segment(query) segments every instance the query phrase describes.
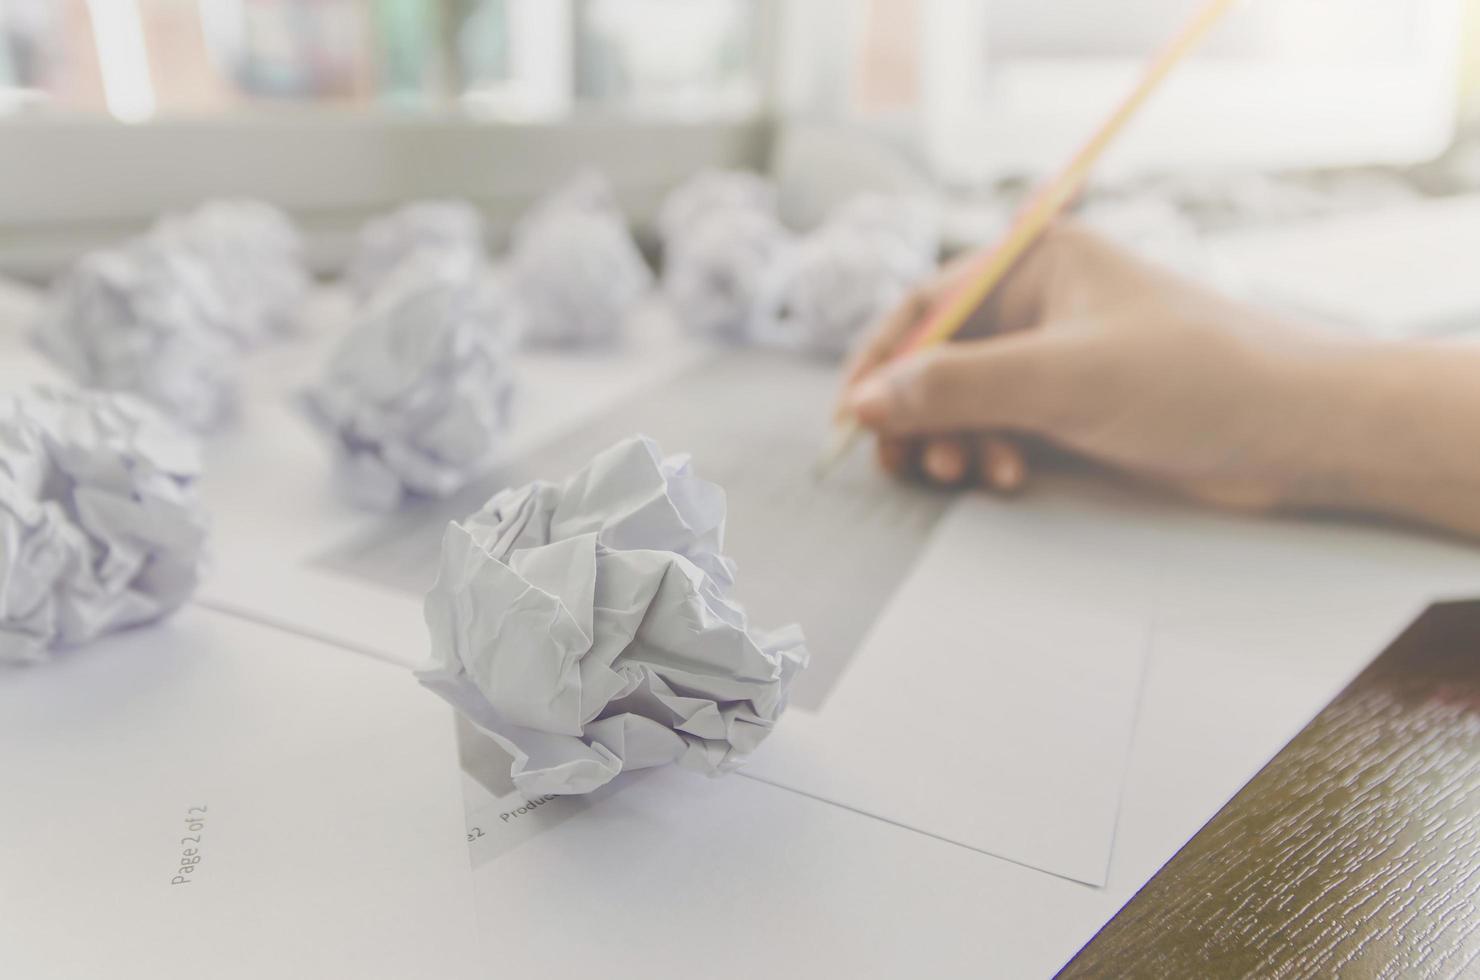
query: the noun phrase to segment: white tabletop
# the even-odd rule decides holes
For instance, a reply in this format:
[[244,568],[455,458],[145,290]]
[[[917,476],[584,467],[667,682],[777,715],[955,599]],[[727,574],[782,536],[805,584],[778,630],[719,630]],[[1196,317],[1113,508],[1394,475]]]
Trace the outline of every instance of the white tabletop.
[[[951,756],[955,778],[913,782],[909,761],[835,737],[859,716],[829,724],[826,713],[782,725],[750,773],[710,782],[677,771],[643,774],[472,870],[488,974],[639,976],[1046,976],[1068,960],[1161,865],[1432,598],[1480,592],[1480,552],[1411,532],[1354,524],[1266,520],[1209,513],[1082,476],[1045,479],[1022,501],[970,498],[957,506],[953,536],[991,543],[965,553],[933,540],[940,561],[978,563],[983,576],[1044,617],[1134,620],[1145,638],[1127,687],[1132,701],[1112,786],[1105,868],[1081,879],[1040,869],[1049,859],[1012,860],[966,847],[926,828],[932,808],[1001,808],[1020,815],[1071,798],[1054,785],[1084,737],[1070,716],[1041,731],[1005,710],[970,720],[971,698],[952,700],[955,717],[969,717],[974,738],[931,739],[931,711],[888,700],[881,691],[911,670],[909,651],[874,638],[842,684],[838,711],[874,711],[881,726],[901,722],[901,743]],[[326,547],[375,526],[331,493],[327,450],[297,417],[290,394],[312,374],[343,318],[342,300],[325,293],[308,336],[249,357],[245,414],[236,429],[211,442],[205,491],[215,519],[214,569],[198,601],[396,662],[416,663],[426,644],[415,598],[346,578],[313,564]],[[514,453],[530,448],[686,364],[687,352],[656,337],[604,358],[527,357],[520,368],[529,400]],[[883,618],[960,637],[967,654],[983,615],[963,600],[938,609],[916,598]],[[1054,692],[1008,657],[966,678],[994,681],[1052,708]],[[976,778],[1004,750],[1043,760],[1041,778],[1002,785]],[[30,379],[42,371],[0,321],[0,384]],[[800,759],[825,747],[854,783],[811,779]],[[908,806],[892,807],[890,792],[913,794]],[[965,684],[954,674],[935,681],[943,690]]]

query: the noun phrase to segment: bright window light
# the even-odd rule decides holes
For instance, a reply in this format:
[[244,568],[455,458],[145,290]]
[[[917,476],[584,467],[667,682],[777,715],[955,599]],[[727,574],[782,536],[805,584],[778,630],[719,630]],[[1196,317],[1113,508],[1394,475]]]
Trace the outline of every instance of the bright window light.
[[123,122],[137,122],[149,118],[155,111],[155,93],[150,75],[142,21],[136,0],[88,0],[87,4],[91,18],[107,108],[114,117]]

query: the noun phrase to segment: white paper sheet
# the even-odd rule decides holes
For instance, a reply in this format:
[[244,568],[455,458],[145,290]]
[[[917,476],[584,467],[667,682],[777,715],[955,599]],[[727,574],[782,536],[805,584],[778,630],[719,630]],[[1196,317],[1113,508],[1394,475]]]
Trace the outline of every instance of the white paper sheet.
[[[1403,627],[1416,610],[1407,599],[1394,598],[1354,606],[1329,603],[1272,621],[1258,607],[1226,608],[1221,616],[1176,624],[1154,638],[1128,770],[1115,850],[1105,887],[1095,888],[979,853],[748,778],[696,782],[681,771],[655,770],[580,812],[513,817],[506,824],[485,810],[482,823],[504,832],[502,853],[474,868],[476,899],[483,928],[502,937],[492,958],[506,974],[598,975],[614,980],[683,974],[701,962],[705,978],[744,980],[763,970],[779,976],[844,976],[860,980],[917,976],[947,979],[1050,977],[1298,730]],[[634,951],[631,939],[658,921],[665,924],[663,939]],[[539,834],[509,829],[535,820],[548,821]],[[569,942],[571,922],[579,923],[580,942]]]
[[[1349,525],[1273,522],[1214,515],[1135,493],[1105,490],[1103,480],[1043,481],[1023,500],[989,504],[1001,534],[983,553],[961,545],[959,563],[1022,601],[989,629],[956,620],[964,635],[1005,656],[1013,634],[1028,637],[1034,624],[1049,624],[1046,636],[1067,639],[1109,623],[1103,700],[1090,702],[1085,688],[1075,688],[1099,712],[1076,715],[1070,696],[1014,701],[1010,692],[1030,690],[1041,655],[987,691],[1001,706],[962,753],[989,759],[997,743],[1027,747],[1020,757],[1001,756],[993,764],[1019,782],[996,786],[939,778],[949,755],[938,729],[957,735],[968,727],[960,712],[934,722],[936,700],[900,715],[897,735],[882,758],[897,762],[914,749],[933,762],[930,780],[884,769],[865,746],[811,760],[821,773],[816,784],[843,804],[1098,882],[1112,852],[1119,769],[1130,728],[1106,735],[1119,716],[1127,725],[1135,677],[1140,675],[1126,613],[1141,610],[1149,576],[1174,566],[1159,609],[1229,609],[1230,603],[1288,604],[1291,609],[1312,597],[1383,596],[1406,578],[1415,592],[1444,587],[1454,572],[1422,539],[1401,531],[1367,532]],[[816,449],[815,434],[796,419],[824,418],[832,375],[826,369],[757,351],[674,376],[613,377],[611,363],[638,364],[627,356],[531,357],[536,404],[517,430],[512,482],[568,472],[614,438],[645,427],[667,445],[692,449],[701,472],[725,486],[730,499],[730,552],[740,561],[740,599],[759,623],[796,618],[805,625],[814,665],[797,681],[792,710],[779,734],[802,738],[816,713],[818,730],[851,731],[885,701],[887,685],[920,685],[931,698],[959,697],[952,685],[913,673],[858,642],[890,601],[950,498],[936,494],[898,495],[862,454],[820,496],[804,470]],[[417,604],[430,578],[445,513],[417,517],[360,541],[384,553],[270,574],[266,554],[252,572],[241,563],[208,597],[417,663],[427,647]],[[282,554],[310,555],[350,525],[326,501],[320,518],[305,504],[314,472],[285,463],[297,450],[290,439],[252,433],[251,444],[222,455],[208,475],[238,555],[265,538]],[[251,493],[249,474],[271,465],[305,483],[295,505],[304,513],[285,517],[280,503]],[[599,391],[603,414],[596,421],[564,434],[551,420],[572,418],[570,391]],[[785,741],[769,745],[752,762],[808,784]],[[1041,701],[1062,724],[1031,717],[1037,728],[1014,728],[1012,722]],[[814,576],[820,553],[849,570],[836,578]],[[950,633],[950,617],[970,616],[966,602],[952,604],[941,622],[923,627]],[[1110,760],[1089,782],[1051,777],[1091,770],[1090,759]],[[1080,542],[1098,542],[1095,560],[1078,572]],[[880,665],[854,680],[854,658],[865,652]],[[1014,793],[1045,790],[1049,795],[1005,806]],[[856,721],[832,711],[833,697],[844,697]],[[482,800],[496,818],[513,799]],[[1059,801],[1094,799],[1086,810],[1057,805]],[[927,619],[939,604],[910,602]]]
[[[981,853],[751,778],[757,768],[790,752],[785,741],[811,719],[794,712],[745,775],[721,782],[696,782],[681,772],[657,771],[576,812],[545,811],[519,816],[508,798],[471,816],[469,826],[488,829],[473,847],[480,921],[515,938],[498,948],[501,967],[571,973],[601,967],[604,977],[636,977],[673,972],[720,945],[734,955],[706,961],[706,976],[745,977],[761,962],[794,974],[893,977],[909,972],[945,978],[1049,976],[1071,957],[1126,900],[1436,595],[1480,594],[1480,551],[1462,544],[1362,526],[1260,520],[1199,511],[1079,479],[1050,479],[1028,500],[982,506],[1020,516],[981,522],[996,528],[991,561],[981,560],[976,573],[987,587],[1015,589],[1024,603],[1063,617],[1079,606],[1128,607],[1140,601],[1146,581],[1160,583],[1136,717],[1123,771],[1114,845],[1100,888]],[[1066,719],[1041,748],[1024,732],[1012,744],[1051,763],[1074,745],[1083,719]],[[1097,567],[1063,564],[1061,552],[1077,540],[1085,550],[1119,557],[1118,574],[1091,582]],[[666,941],[633,958],[625,945],[637,924],[660,917],[672,927]],[[869,676],[875,662],[867,650],[848,672],[825,712],[850,704],[852,685]],[[581,944],[556,942],[569,910],[585,911]],[[623,882],[620,904],[592,899],[612,881]],[[974,759],[993,726],[984,714],[983,739],[957,750]],[[1021,587],[990,576],[993,563],[1021,580]],[[856,758],[849,749],[823,762],[847,766]],[[1009,673],[1031,678],[1032,666]]]
[[[1480,549],[1404,531],[1356,524],[1267,520],[1200,510],[1086,476],[1039,479],[1031,496],[1010,502],[969,495],[938,526],[929,549],[864,644],[822,713],[795,713],[750,764],[751,775],[1093,885],[1104,884],[1116,846],[1116,815],[1139,704],[1144,656],[1165,631],[1221,622],[1299,623],[1322,610],[1413,610],[1437,596],[1480,592]],[[1314,655],[1341,656],[1368,634],[1343,629],[1313,640]]]
[[7,977],[459,977],[479,975],[451,714],[398,668],[219,614],[188,609],[166,625],[119,635],[41,667],[0,672],[0,765],[5,803],[0,812],[0,957]]
[[[727,549],[739,566],[735,593],[755,623],[801,622],[813,661],[794,686],[789,712],[776,732],[784,741],[755,753],[753,771],[832,801],[976,848],[1096,883],[1103,880],[1145,641],[1151,584],[1122,570],[1140,528],[1066,510],[1032,515],[1032,501],[998,505],[989,541],[963,540],[971,523],[933,528],[955,498],[895,483],[879,475],[863,453],[821,487],[809,475],[818,439],[797,420],[825,418],[834,375],[829,368],[772,352],[727,352],[605,414],[597,423],[537,451],[511,469],[517,481],[573,471],[623,431],[648,430],[667,445],[692,447],[698,472],[724,487],[728,504]],[[430,584],[445,514],[408,514],[325,564],[419,593]],[[1125,582],[1125,604],[1111,605],[1108,596],[1070,617],[1075,581],[1089,594],[1104,580]]]
[[[863,453],[821,488],[806,473],[818,443],[796,420],[824,417],[832,374],[827,369],[764,352],[727,353],[604,414],[598,422],[543,447],[509,468],[514,482],[573,470],[620,433],[644,429],[670,445],[692,447],[698,468],[726,488],[730,520],[727,547],[738,563],[737,594],[757,623],[797,619],[806,632],[813,663],[796,683],[790,712],[774,739],[752,758],[751,773],[881,818],[1093,884],[1105,881],[1144,653],[1159,616],[1252,607],[1290,611],[1316,600],[1366,601],[1436,588],[1459,570],[1438,555],[1472,554],[1462,546],[1438,548],[1411,532],[1370,530],[1349,524],[1256,520],[1199,510],[1093,478],[1040,479],[1022,500],[1002,501],[967,495],[956,513],[937,526],[953,496],[903,488],[879,476]],[[409,514],[338,553],[327,565],[420,595],[430,583],[444,514]]]
[[1104,524],[1070,512],[1007,508],[983,497],[966,497],[937,525],[931,543],[862,646],[823,713],[794,713],[753,761],[751,775],[970,847],[1094,885],[1104,883],[1148,639],[1156,576],[1123,572],[1140,546],[1136,523]]

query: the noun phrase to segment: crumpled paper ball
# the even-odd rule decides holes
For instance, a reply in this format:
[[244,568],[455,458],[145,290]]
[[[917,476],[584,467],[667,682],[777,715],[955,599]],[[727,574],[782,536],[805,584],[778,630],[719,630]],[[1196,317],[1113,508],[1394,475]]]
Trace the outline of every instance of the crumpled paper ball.
[[210,269],[228,314],[223,324],[236,344],[248,349],[298,329],[300,308],[308,292],[310,281],[304,260],[302,239],[287,214],[262,201],[225,199],[208,202],[185,214],[167,216],[156,223],[153,232],[200,259]]
[[511,778],[527,795],[590,793],[623,771],[674,763],[712,776],[739,767],[773,728],[785,707],[790,684],[808,660],[801,631],[796,625],[765,633],[750,627],[741,608],[729,598],[735,567],[721,554],[725,508],[723,490],[696,477],[685,456],[664,458],[654,442],[637,436],[610,447],[562,484],[540,482],[501,492],[464,522],[449,524],[444,535],[439,575],[424,604],[434,662],[417,676],[513,755]]
[[936,266],[933,254],[922,252],[907,242],[888,235],[863,233],[845,226],[827,226],[807,236],[797,248],[794,268],[784,291],[781,316],[759,328],[758,339],[764,343],[832,357],[844,355],[867,329],[906,297],[910,289],[930,275]]
[[784,290],[793,272],[796,250],[795,237],[771,215],[757,210],[735,209],[711,213],[665,248],[662,283],[664,295],[680,324],[696,334],[732,341],[749,339],[760,324],[772,322],[779,316]]
[[775,184],[763,176],[747,171],[706,169],[690,177],[667,194],[659,208],[656,225],[666,252],[693,230],[697,230],[708,216],[720,213],[745,212],[777,217],[778,193]]
[[143,236],[118,247],[86,255],[57,283],[33,333],[35,343],[83,386],[136,394],[199,433],[216,428],[234,413],[238,398],[236,378],[237,350],[229,338],[231,313],[209,267],[191,253],[158,236]]
[[855,197],[836,210],[822,226],[805,236],[797,248],[777,318],[760,322],[755,335],[760,343],[831,357],[843,356],[866,331],[936,269],[940,244],[939,214],[928,202],[902,197],[868,194]]
[[579,172],[536,200],[522,215],[512,228],[511,237],[514,241],[533,231],[556,215],[572,212],[605,214],[620,219],[622,214],[614,189],[609,179],[600,171],[588,168]]
[[939,210],[932,202],[916,197],[863,193],[849,199],[830,215],[824,227],[827,232],[846,232],[896,243],[905,251],[917,257],[923,267],[935,266],[941,248],[942,230]]
[[200,466],[196,440],[143,402],[129,395],[41,388],[24,395],[0,395],[0,663],[40,661],[54,648],[81,644],[106,633],[159,619],[182,605],[194,591],[201,565],[207,526],[195,492]]
[[310,418],[332,439],[337,453],[337,483],[351,502],[373,509],[392,509],[407,495],[446,498],[485,472],[496,456],[501,436],[509,421],[513,387],[512,353],[517,339],[506,289],[488,273],[470,276],[441,265],[436,256],[425,255],[403,268],[358,311],[355,322],[332,356],[322,380],[303,395]]
[[391,213],[367,222],[361,231],[344,275],[354,295],[362,300],[372,294],[400,264],[412,256],[424,253],[439,257],[442,262],[479,268],[485,261],[484,221],[480,212],[468,202],[457,200],[428,200],[407,205]]
[[508,265],[510,283],[518,302],[529,343],[550,346],[608,345],[618,339],[628,316],[650,290],[653,277],[620,212],[610,203],[604,180],[587,175],[538,204],[515,227]]

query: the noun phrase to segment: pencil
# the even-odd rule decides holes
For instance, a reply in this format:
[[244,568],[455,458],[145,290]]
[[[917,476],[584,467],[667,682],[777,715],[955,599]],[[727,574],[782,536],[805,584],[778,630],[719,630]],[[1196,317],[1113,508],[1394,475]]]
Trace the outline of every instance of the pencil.
[[[1177,64],[1199,44],[1237,0],[1209,0],[1150,63],[1139,83],[1106,119],[1060,173],[1032,195],[1001,242],[987,253],[970,279],[933,308],[892,356],[903,357],[951,339],[1051,224],[1076,197],[1088,179],[1093,166]],[[849,452],[863,431],[856,418],[845,418],[839,422],[817,465],[817,478],[824,478]]]

